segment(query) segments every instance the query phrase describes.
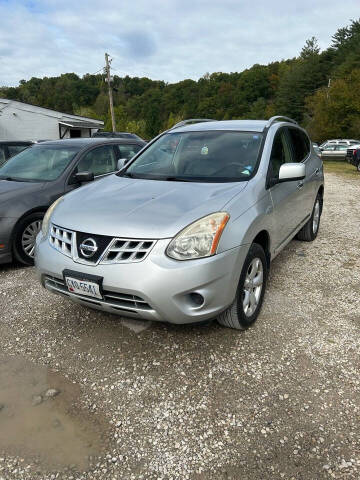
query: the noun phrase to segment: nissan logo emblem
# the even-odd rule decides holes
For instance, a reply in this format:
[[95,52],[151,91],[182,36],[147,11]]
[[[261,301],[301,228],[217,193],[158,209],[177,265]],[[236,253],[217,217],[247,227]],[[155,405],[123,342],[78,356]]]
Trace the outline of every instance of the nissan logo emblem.
[[80,250],[83,256],[87,258],[91,257],[97,252],[98,248],[97,244],[94,239],[90,238],[86,238],[80,245]]

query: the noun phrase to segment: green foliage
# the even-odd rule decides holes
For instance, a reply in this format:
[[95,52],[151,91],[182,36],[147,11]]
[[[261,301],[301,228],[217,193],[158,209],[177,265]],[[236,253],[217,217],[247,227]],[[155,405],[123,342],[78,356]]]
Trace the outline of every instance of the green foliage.
[[[256,64],[240,73],[225,73],[221,72],[207,73],[197,81],[188,79],[172,84],[139,77],[114,77],[114,107],[117,130],[133,132],[148,139],[185,118],[203,117],[216,119],[267,118],[277,114],[291,116],[309,129],[315,140],[320,141],[330,137],[360,137],[360,82],[360,20],[352,20],[348,26],[341,28],[333,35],[331,47],[321,52],[315,36],[307,40],[298,57],[264,65]],[[0,96],[71,113],[103,119],[106,130],[111,130],[111,122],[107,87],[102,74],[78,76],[72,72],[55,77],[33,78],[27,81],[21,80],[18,87],[0,87]],[[329,78],[332,84],[328,89]]]
[[307,106],[311,116],[311,120],[308,125],[309,132],[314,138],[319,139],[343,137],[344,138],[359,138],[360,134],[360,69],[356,69],[346,78],[333,81],[330,88],[324,87],[307,99]]

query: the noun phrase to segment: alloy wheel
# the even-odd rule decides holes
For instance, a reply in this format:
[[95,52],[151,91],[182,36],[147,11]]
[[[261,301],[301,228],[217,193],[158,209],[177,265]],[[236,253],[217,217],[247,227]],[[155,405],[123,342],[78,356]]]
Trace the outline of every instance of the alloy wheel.
[[259,303],[261,295],[263,284],[264,277],[263,266],[262,262],[259,258],[255,257],[251,262],[248,268],[247,273],[245,279],[243,293],[243,308],[244,312],[247,317],[251,317],[254,313]]
[[34,256],[36,236],[40,232],[42,225],[42,220],[36,220],[29,224],[25,229],[22,234],[21,241],[22,248],[25,254],[31,258],[35,257]]
[[313,227],[313,234],[316,234],[318,229],[320,217],[320,203],[318,199],[317,199],[314,207],[313,220],[312,229]]

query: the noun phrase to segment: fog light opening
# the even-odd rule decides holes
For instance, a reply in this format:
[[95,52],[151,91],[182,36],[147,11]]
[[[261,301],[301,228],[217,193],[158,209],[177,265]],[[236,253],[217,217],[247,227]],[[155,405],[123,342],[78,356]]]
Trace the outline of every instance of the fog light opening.
[[203,306],[203,305],[205,301],[204,297],[199,293],[195,292],[193,292],[189,294],[189,297],[193,307],[199,308],[199,307]]

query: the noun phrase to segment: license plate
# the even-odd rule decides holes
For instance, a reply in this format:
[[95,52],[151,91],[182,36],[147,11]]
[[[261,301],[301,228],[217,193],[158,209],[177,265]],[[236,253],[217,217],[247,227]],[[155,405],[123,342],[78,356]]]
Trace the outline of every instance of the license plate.
[[76,294],[83,295],[95,298],[102,299],[102,297],[99,284],[97,283],[85,280],[81,280],[77,278],[69,277],[65,277],[65,281],[69,292]]

